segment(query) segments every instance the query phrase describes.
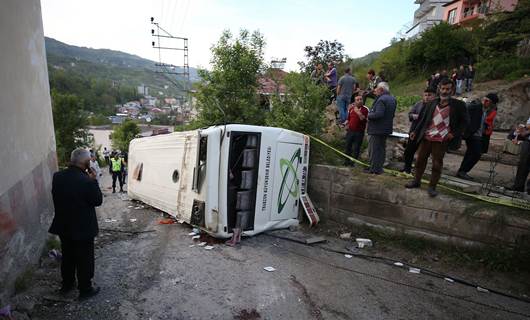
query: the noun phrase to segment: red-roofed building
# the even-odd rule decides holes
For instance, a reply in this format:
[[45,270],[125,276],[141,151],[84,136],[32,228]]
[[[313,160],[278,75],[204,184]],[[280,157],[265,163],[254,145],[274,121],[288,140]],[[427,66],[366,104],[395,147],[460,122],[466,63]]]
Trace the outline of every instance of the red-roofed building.
[[288,73],[280,69],[269,69],[266,73],[261,76],[258,80],[260,86],[258,92],[261,98],[262,105],[265,106],[271,107],[271,103],[270,96],[274,95],[278,95],[282,98],[286,93],[286,87],[283,82],[287,74]]

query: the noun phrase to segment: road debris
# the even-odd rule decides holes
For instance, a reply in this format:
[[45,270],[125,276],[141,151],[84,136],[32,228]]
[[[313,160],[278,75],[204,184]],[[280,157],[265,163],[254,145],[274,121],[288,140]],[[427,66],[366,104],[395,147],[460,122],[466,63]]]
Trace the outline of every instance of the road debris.
[[207,242],[200,242],[200,243],[196,245],[202,247],[203,247],[207,245]]
[[274,267],[270,266],[266,267],[263,268],[263,269],[269,272],[274,272],[276,269]]
[[167,219],[162,219],[157,223],[160,224],[174,224],[175,222],[176,221],[170,218],[165,218]]
[[214,249],[214,246],[212,246],[208,245],[203,248],[206,250],[210,250]]
[[351,238],[351,234],[353,233],[349,232],[347,233],[341,233],[340,236],[341,239],[349,239]]
[[373,245],[371,240],[370,239],[360,238],[356,238],[356,240],[358,248],[371,247]]
[[133,223],[137,221],[137,219],[133,218],[132,219],[131,217],[130,222],[134,222]]
[[421,271],[419,268],[416,268],[410,267],[409,270],[410,273],[418,274],[422,272]]
[[351,259],[353,256],[349,254],[345,254],[344,256],[349,259]]
[[187,235],[190,236],[195,236],[198,235],[194,232],[191,232]]
[[109,218],[105,219],[106,224],[107,223],[111,223],[116,222],[118,221],[115,219],[110,219]]
[[394,262],[394,265],[399,267],[403,267],[405,265],[403,263],[399,262]]
[[55,260],[61,260],[62,258],[62,254],[59,250],[55,249],[53,249],[49,251],[48,254],[49,257]]
[[445,276],[444,280],[450,282],[450,283],[454,283],[454,280],[450,278],[446,277]]
[[200,235],[194,235],[193,237],[192,235],[192,240],[199,240],[200,239]]
[[479,292],[488,293],[489,291],[489,290],[478,286],[476,287]]

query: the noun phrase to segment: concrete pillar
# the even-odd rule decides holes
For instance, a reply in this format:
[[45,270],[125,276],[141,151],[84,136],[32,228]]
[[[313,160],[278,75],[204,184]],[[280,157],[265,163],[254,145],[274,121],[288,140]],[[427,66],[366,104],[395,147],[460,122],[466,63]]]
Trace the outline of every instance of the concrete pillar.
[[0,303],[4,302],[13,289],[15,280],[23,271],[37,263],[47,236],[47,229],[53,216],[53,203],[51,197],[51,176],[57,169],[53,123],[40,3],[40,0],[2,0],[0,12],[0,42],[2,46],[0,58],[0,239]]

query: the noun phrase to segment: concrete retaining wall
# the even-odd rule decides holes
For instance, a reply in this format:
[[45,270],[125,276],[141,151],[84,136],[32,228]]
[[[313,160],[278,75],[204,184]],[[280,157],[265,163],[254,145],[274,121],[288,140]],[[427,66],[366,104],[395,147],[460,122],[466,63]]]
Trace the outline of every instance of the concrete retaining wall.
[[47,235],[47,231],[53,215],[53,203],[51,197],[51,178],[57,167],[53,124],[40,4],[39,0],[3,0],[0,11],[0,40],[3,45],[0,63],[0,161],[1,167],[0,172],[0,308],[8,295],[13,291],[15,279],[28,268],[37,263]]
[[315,165],[310,168],[309,193],[322,219],[328,219],[345,224],[362,225],[385,229],[394,232],[425,237],[436,240],[459,245],[504,244],[513,245],[518,241],[529,238],[530,232],[530,214],[506,207],[493,206],[479,201],[443,194],[433,199],[426,194],[425,186],[420,190],[408,190],[403,187],[406,180],[388,176],[377,176],[364,174],[358,169],[340,168],[329,166]]

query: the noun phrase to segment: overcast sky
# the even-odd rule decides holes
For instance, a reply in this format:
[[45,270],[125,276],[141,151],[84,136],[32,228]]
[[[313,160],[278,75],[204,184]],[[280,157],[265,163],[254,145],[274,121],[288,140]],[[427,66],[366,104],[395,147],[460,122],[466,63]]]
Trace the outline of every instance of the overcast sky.
[[[41,0],[45,35],[66,43],[81,46],[119,50],[153,60],[158,60],[158,52],[151,48],[151,15],[164,28],[174,35],[189,38],[189,62],[192,67],[209,67],[211,46],[215,43],[225,28],[237,33],[239,29],[258,30],[264,34],[267,43],[266,52],[267,62],[273,57],[287,57],[287,70],[297,70],[297,62],[304,59],[303,48],[307,45],[315,45],[320,39],[329,40],[335,39],[344,44],[346,54],[356,57],[384,48],[402,27],[413,19],[413,14],[416,7],[413,0],[383,0],[377,1],[355,0],[270,0],[266,1],[252,0]],[[165,62],[182,65],[182,57],[175,52],[164,52],[162,57]]]

